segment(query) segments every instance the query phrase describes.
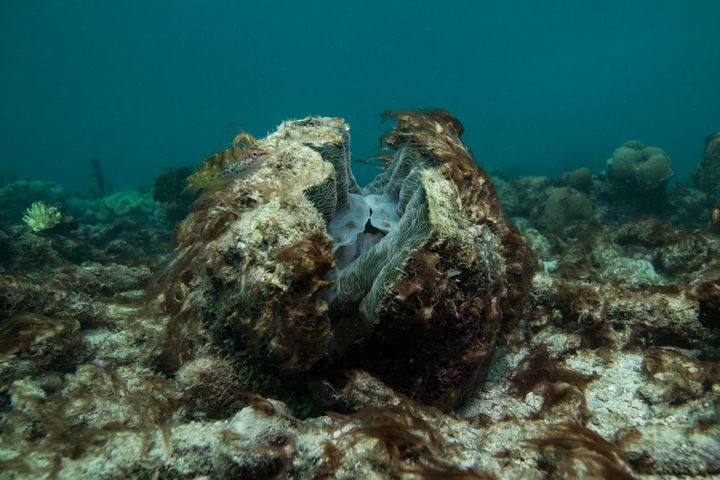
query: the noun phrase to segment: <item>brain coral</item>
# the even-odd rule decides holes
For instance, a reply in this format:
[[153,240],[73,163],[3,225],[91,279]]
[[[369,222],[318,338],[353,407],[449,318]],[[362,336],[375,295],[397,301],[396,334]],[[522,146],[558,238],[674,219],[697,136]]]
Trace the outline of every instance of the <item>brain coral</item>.
[[565,172],[560,178],[560,184],[566,186],[571,187],[579,191],[588,192],[591,188],[593,179],[591,170],[584,167]]
[[637,171],[637,165],[642,159],[642,155],[638,150],[624,146],[620,146],[614,151],[611,160],[608,161],[608,172],[611,179],[616,182],[634,182]]
[[592,204],[587,196],[573,188],[569,187],[554,187],[548,190],[547,197],[543,204],[542,213],[542,220],[550,229],[558,229],[567,226],[575,221],[588,221],[592,216]]
[[663,189],[670,178],[674,175],[669,158],[661,148],[646,146],[639,142],[631,140],[615,150],[612,157],[607,162],[607,173],[610,180],[617,186],[641,192]]
[[175,236],[177,250],[163,274],[162,306],[171,318],[167,328],[168,356],[174,369],[212,344],[254,372],[281,372],[287,376],[322,375],[337,369],[367,368],[408,395],[440,405],[452,404],[471,388],[488,365],[501,323],[515,321],[523,309],[532,263],[516,232],[508,227],[498,205],[492,184],[459,138],[464,128],[448,111],[430,110],[386,114],[398,124],[383,139],[394,161],[365,188],[360,188],[350,170],[349,126],[342,119],[312,117],[282,123],[272,134],[253,143],[268,156],[248,174],[239,175],[204,193],[189,216],[180,225]]
[[644,191],[652,190],[666,184],[667,180],[671,178],[674,174],[666,155],[661,153],[652,155],[638,166],[636,176],[637,184],[640,189]]

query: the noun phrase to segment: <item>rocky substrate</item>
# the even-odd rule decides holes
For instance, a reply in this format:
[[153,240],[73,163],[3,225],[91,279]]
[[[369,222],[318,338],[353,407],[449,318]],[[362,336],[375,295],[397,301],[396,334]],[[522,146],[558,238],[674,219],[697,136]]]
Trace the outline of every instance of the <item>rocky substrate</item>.
[[186,359],[168,359],[168,325],[174,315],[157,313],[157,287],[147,282],[158,259],[149,255],[144,261],[70,264],[32,273],[4,273],[0,280],[0,478],[253,478],[498,478],[545,479],[700,478],[720,474],[720,237],[710,224],[712,206],[704,192],[685,185],[666,188],[667,167],[662,172],[641,184],[660,200],[653,205],[618,190],[617,175],[577,172],[553,179],[530,177],[515,179],[494,178],[502,206],[537,259],[537,271],[527,280],[529,304],[520,322],[502,325],[488,369],[463,403],[427,405],[400,393],[363,368],[313,370],[302,375],[278,371],[281,399],[261,395],[243,355],[228,355],[221,342],[210,342]]

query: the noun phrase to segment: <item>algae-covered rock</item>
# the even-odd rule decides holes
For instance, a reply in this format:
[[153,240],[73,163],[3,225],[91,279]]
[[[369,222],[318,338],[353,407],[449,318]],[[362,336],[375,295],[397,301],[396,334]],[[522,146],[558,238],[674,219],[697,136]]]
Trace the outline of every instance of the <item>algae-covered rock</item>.
[[[502,320],[512,320],[523,308],[529,258],[516,233],[506,225],[489,178],[481,171],[460,139],[462,125],[444,110],[388,114],[398,124],[384,139],[394,158],[388,168],[362,190],[350,172],[349,127],[341,118],[311,118],[285,122],[265,138],[252,141],[253,148],[265,151],[263,160],[204,194],[176,232],[177,253],[168,267],[163,305],[173,316],[167,338],[175,338],[166,358],[175,369],[203,345],[205,336],[251,366],[241,376],[256,385],[258,371],[306,372],[311,369],[326,371],[339,366],[368,368],[404,392],[427,401],[449,405],[467,391],[488,364]],[[216,178],[206,163],[202,177]],[[223,165],[223,172],[233,171],[234,165]]]

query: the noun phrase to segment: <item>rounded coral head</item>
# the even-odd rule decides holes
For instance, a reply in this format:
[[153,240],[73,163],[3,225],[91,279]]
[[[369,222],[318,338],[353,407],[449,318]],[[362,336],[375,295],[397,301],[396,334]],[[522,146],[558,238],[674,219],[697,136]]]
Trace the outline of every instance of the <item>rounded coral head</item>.
[[652,190],[664,186],[667,182],[674,174],[668,158],[666,155],[659,153],[654,154],[639,166],[637,172],[637,179],[638,187],[642,190]]
[[669,157],[661,148],[645,145],[637,141],[630,141],[617,148],[607,163],[607,172],[610,180],[619,187],[641,192],[648,192],[663,189],[674,174]]

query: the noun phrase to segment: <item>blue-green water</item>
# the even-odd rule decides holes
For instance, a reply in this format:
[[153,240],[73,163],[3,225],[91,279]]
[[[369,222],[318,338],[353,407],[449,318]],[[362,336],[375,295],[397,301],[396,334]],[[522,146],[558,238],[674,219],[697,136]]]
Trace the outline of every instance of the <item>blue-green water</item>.
[[[4,0],[0,4],[0,172],[55,181],[80,190],[91,184],[89,158],[98,155],[116,189],[144,186],[167,167],[198,163],[206,156],[225,147],[239,128],[261,136],[284,119],[312,114],[344,116],[352,125],[354,158],[372,156],[382,129],[378,112],[409,107],[443,107],[453,112],[466,124],[465,140],[488,170],[519,170],[524,174],[555,174],[570,166],[590,166],[597,174],[614,148],[631,137],[666,149],[681,180],[687,177],[702,155],[703,137],[720,129],[720,2],[709,0],[493,2],[381,1],[284,1],[262,2],[220,1],[68,1]],[[364,182],[373,172],[365,167],[357,175]]]

